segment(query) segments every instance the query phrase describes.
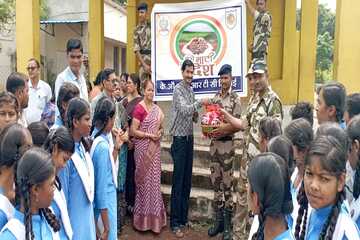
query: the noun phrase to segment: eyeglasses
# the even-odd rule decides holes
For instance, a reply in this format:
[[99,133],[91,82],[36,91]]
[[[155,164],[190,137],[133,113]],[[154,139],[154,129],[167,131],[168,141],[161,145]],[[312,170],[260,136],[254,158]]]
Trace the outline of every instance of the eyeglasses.
[[27,67],[26,69],[29,71],[33,71],[39,67]]

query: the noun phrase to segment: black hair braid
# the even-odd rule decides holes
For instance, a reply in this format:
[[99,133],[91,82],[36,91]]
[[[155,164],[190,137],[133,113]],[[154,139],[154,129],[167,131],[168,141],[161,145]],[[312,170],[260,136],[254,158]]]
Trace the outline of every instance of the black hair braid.
[[344,191],[341,192],[337,194],[337,200],[335,204],[332,208],[327,220],[324,225],[319,237],[320,240],[331,240],[336,226],[337,220],[340,214],[341,210],[341,205],[345,197],[344,195]]
[[14,176],[15,192],[15,205],[20,205],[20,190],[18,186],[17,179],[17,169],[18,163],[21,157],[19,150],[19,148],[17,145],[17,150],[15,155],[14,158],[15,161],[14,166]]
[[359,197],[360,193],[360,156],[357,163],[357,165],[354,178],[353,192],[353,196],[355,200],[356,199]]
[[30,205],[31,207],[30,191],[30,187],[31,187],[28,179],[26,177],[22,179],[21,178],[21,183],[20,190],[24,199],[24,213],[25,233],[25,238],[26,240],[30,240],[34,239],[34,236],[32,224],[32,215]]
[[58,142],[57,137],[56,130],[52,130],[54,131],[50,131],[49,136],[48,135],[49,139],[48,143],[47,141],[46,141],[43,146],[44,146],[45,150],[46,149],[51,155],[54,149],[54,147]]
[[306,227],[307,221],[308,205],[308,201],[307,197],[305,193],[304,184],[304,182],[302,182],[297,198],[297,200],[300,206],[299,211],[298,209],[298,214],[296,222],[295,233],[295,238],[298,240],[303,240],[305,239]]
[[258,216],[259,222],[259,226],[257,232],[253,235],[252,240],[263,240],[264,238],[264,231],[265,217],[263,213],[262,207],[260,210],[260,214]]
[[41,208],[40,211],[43,215],[48,223],[52,228],[54,232],[56,232],[60,231],[61,227],[61,226],[57,218],[56,217],[49,208]]
[[56,174],[55,179],[55,186],[60,192],[62,188],[61,182],[58,176]]
[[[102,127],[95,135],[93,139],[94,139],[102,134],[107,124],[107,123],[109,120],[110,119],[109,116],[104,116],[106,117],[102,117],[103,119]],[[97,119],[94,117],[96,116],[94,116],[91,128],[91,129],[90,133],[91,131],[91,135],[94,130],[97,122]]]
[[115,108],[112,113],[112,109],[106,107],[107,102],[106,101],[110,99],[106,97],[102,97],[97,104],[93,118],[92,122],[91,131],[91,135],[97,124],[99,124],[101,125],[101,129],[95,134],[94,139],[102,134],[107,124],[111,118],[115,113]]

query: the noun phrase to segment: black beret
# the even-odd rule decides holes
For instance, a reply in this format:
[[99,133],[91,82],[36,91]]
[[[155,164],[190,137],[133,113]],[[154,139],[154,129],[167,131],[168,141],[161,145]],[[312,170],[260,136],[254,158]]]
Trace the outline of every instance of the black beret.
[[221,75],[227,74],[231,74],[232,73],[232,69],[231,65],[227,64],[224,64],[220,69],[218,73],[219,77]]
[[137,8],[138,11],[143,10],[147,11],[148,9],[148,5],[147,4],[143,2],[144,3],[140,3]]

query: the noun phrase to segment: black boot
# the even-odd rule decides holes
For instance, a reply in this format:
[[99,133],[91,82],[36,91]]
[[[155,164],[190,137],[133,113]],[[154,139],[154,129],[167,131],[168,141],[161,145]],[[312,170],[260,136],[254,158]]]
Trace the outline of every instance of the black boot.
[[213,226],[208,229],[208,236],[212,237],[215,236],[220,233],[223,232],[224,228],[224,213],[222,208],[216,211],[216,218]]
[[229,209],[225,209],[224,212],[224,225],[223,240],[232,240],[232,210]]

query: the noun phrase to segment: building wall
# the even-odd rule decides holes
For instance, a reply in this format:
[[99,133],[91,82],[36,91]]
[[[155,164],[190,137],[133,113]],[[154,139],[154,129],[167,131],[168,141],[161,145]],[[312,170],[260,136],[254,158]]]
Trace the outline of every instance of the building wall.
[[106,38],[112,39],[119,42],[126,43],[127,41],[127,36],[126,32],[127,26],[127,18],[126,11],[124,11],[124,9],[117,7],[112,4],[108,4],[106,0],[104,6],[104,33]]
[[89,0],[47,0],[47,4],[50,10],[49,15],[49,19],[56,20],[87,20],[88,18]]
[[[66,53],[66,44],[69,38],[73,38],[80,39],[83,44],[84,52],[86,55],[88,51],[87,40],[87,23],[84,23],[83,34],[85,35],[81,36],[79,35],[80,31],[80,24],[73,24],[69,26],[65,24],[54,24],[55,32],[55,36],[51,36],[43,31],[41,31],[40,44],[40,51],[45,60],[44,63],[44,79],[50,82],[55,81],[57,74],[61,72],[67,66]],[[51,31],[51,27],[49,25],[46,30]]]
[[0,34],[0,90],[4,89],[4,87],[6,80],[8,76],[15,68],[15,55],[16,49],[15,36],[15,32],[10,32],[12,33]]
[[[84,55],[88,54],[88,39],[87,35],[88,29],[88,24],[84,23],[83,31],[84,35],[82,38],[79,34],[75,33],[74,29],[80,33],[80,24],[72,24],[70,29],[69,25],[63,24],[55,24],[55,37],[48,34],[41,30],[41,36],[40,40],[41,48],[41,56],[45,56],[45,66],[44,70],[45,74],[44,79],[50,82],[56,80],[56,75],[65,69],[67,65],[66,54],[66,44],[69,38],[74,38],[79,39],[82,41],[84,49]],[[112,40],[106,39],[104,44],[105,52],[105,67],[114,68],[114,47],[119,47],[119,62],[118,64],[121,73],[121,67],[122,61],[126,61],[126,59],[121,59],[121,48],[125,48],[124,44]],[[48,28],[49,32],[51,30],[49,26]]]
[[[45,80],[51,81],[55,81],[56,75],[62,71],[67,66],[66,53],[66,41],[71,38],[76,38],[82,41],[84,48],[84,53],[88,54],[88,22],[83,23],[83,36],[78,35],[81,31],[80,24],[55,24],[55,37],[41,31],[41,37],[40,41],[41,49],[41,55],[45,56]],[[121,59],[121,47],[126,47],[126,43],[127,37],[126,32],[127,26],[126,15],[126,11],[117,5],[107,1],[104,2],[104,33],[105,37],[104,41],[105,61],[105,67],[114,68],[114,48],[115,46],[119,47],[119,68],[121,71],[121,63],[127,59]],[[77,1],[69,0],[63,0],[61,5],[58,4],[57,0],[49,0],[48,5],[50,8],[50,12],[49,19],[54,20],[83,20],[87,21],[88,17],[88,0],[81,0]],[[51,32],[51,26],[47,26],[47,31]]]

